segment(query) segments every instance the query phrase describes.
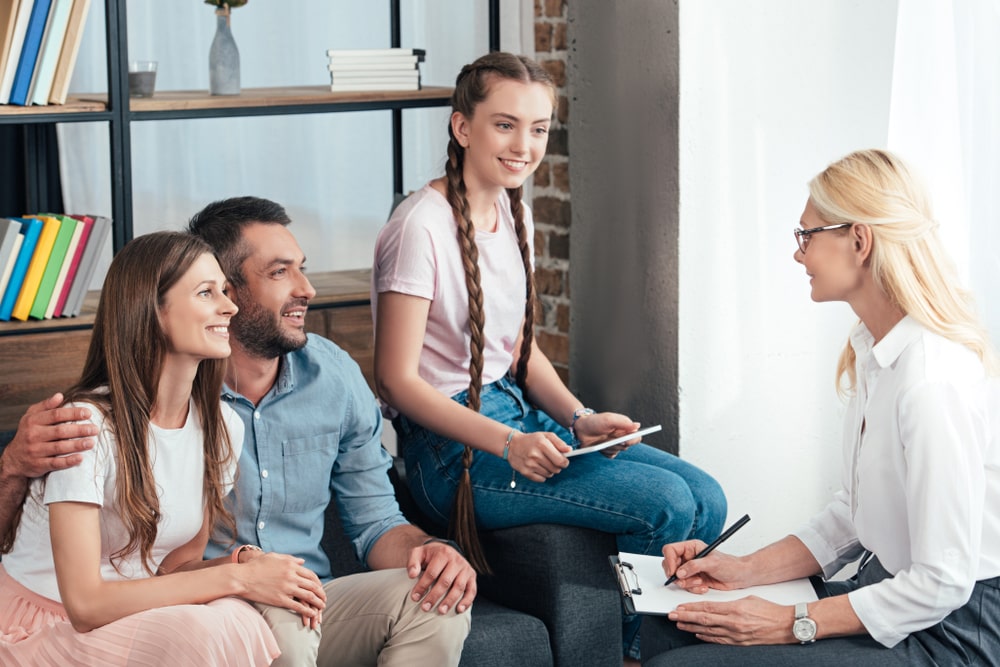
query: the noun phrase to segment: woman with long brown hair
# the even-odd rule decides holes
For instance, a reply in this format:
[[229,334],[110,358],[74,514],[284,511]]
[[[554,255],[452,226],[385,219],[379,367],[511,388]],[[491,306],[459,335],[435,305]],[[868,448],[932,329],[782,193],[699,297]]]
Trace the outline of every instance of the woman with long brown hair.
[[[451,523],[452,534],[481,572],[489,568],[476,540],[476,528],[493,529],[542,522],[586,526],[616,534],[621,551],[658,554],[662,537],[714,539],[726,517],[726,502],[720,487],[710,476],[672,455],[635,442],[569,459],[565,453],[608,436],[632,433],[640,426],[626,415],[588,410],[565,386],[534,339],[536,298],[533,280],[533,225],[530,208],[522,201],[522,187],[545,154],[554,103],[554,87],[547,71],[528,58],[493,52],[462,68],[453,94],[446,173],[401,203],[377,240],[372,292],[376,315],[375,375],[380,397],[399,414],[395,424],[406,461],[407,480],[421,509],[440,524]],[[635,620],[627,628],[626,650],[635,657]]]
[[[216,526],[232,533],[233,519],[222,502],[233,483],[243,436],[243,422],[219,399],[226,359],[230,353],[228,325],[237,308],[226,295],[226,280],[209,246],[195,236],[163,231],[134,239],[115,256],[106,277],[82,378],[66,395],[67,404],[88,408],[99,431],[96,447],[84,453],[83,463],[33,481],[19,518],[3,541],[9,547],[0,570],[0,664],[60,665],[88,661],[105,665],[269,665],[279,651],[261,615],[234,595],[270,603],[291,587],[295,558],[271,554],[244,564],[201,561],[209,535]],[[303,604],[297,609],[308,623],[318,616],[319,598],[307,585],[293,590]]]

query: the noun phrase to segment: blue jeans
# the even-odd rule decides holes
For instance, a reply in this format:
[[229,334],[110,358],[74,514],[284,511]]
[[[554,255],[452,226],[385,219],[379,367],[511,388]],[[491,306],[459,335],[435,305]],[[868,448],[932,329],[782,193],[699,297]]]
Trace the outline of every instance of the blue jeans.
[[[665,543],[695,538],[710,542],[721,532],[728,507],[721,486],[708,474],[673,455],[640,443],[627,449],[612,460],[596,453],[573,458],[569,466],[545,482],[535,483],[514,472],[509,463],[494,455],[474,450],[470,469],[477,526],[490,530],[535,523],[553,523],[586,527],[616,535],[619,551],[658,555]],[[462,470],[463,444],[437,435],[402,416],[395,421],[412,495],[423,512],[440,524],[447,525]],[[570,433],[542,411],[529,407],[514,380],[506,377],[482,388],[480,413],[524,432],[552,431],[567,443],[573,441]],[[464,405],[467,392],[462,392],[451,398]]]

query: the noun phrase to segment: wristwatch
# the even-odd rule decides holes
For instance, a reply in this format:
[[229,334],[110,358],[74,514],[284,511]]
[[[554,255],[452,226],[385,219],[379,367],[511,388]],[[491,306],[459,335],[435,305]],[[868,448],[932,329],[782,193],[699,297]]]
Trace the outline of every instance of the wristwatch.
[[815,621],[808,616],[808,608],[806,602],[795,604],[795,618],[792,629],[793,635],[800,643],[805,644],[814,642],[817,632],[817,625]]

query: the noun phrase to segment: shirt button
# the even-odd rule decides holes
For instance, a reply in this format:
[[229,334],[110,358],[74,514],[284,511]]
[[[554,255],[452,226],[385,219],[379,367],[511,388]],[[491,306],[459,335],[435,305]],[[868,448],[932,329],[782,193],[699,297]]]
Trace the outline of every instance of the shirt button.
[[259,522],[257,527],[258,527],[259,530],[263,530],[265,526],[265,522],[261,521],[262,522]]
[[255,411],[254,414],[254,419],[259,420],[261,416],[259,412],[260,411]]
[[262,478],[267,478],[268,476],[268,472],[265,468],[265,470],[262,470],[261,474]]

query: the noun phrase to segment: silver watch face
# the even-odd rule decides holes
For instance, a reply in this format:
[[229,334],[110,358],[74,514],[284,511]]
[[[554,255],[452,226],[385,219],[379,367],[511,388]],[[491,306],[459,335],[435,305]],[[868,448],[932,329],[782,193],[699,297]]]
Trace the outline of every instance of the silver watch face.
[[798,641],[803,642],[809,642],[815,639],[817,628],[816,624],[811,618],[800,618],[795,620],[793,627],[793,634]]

